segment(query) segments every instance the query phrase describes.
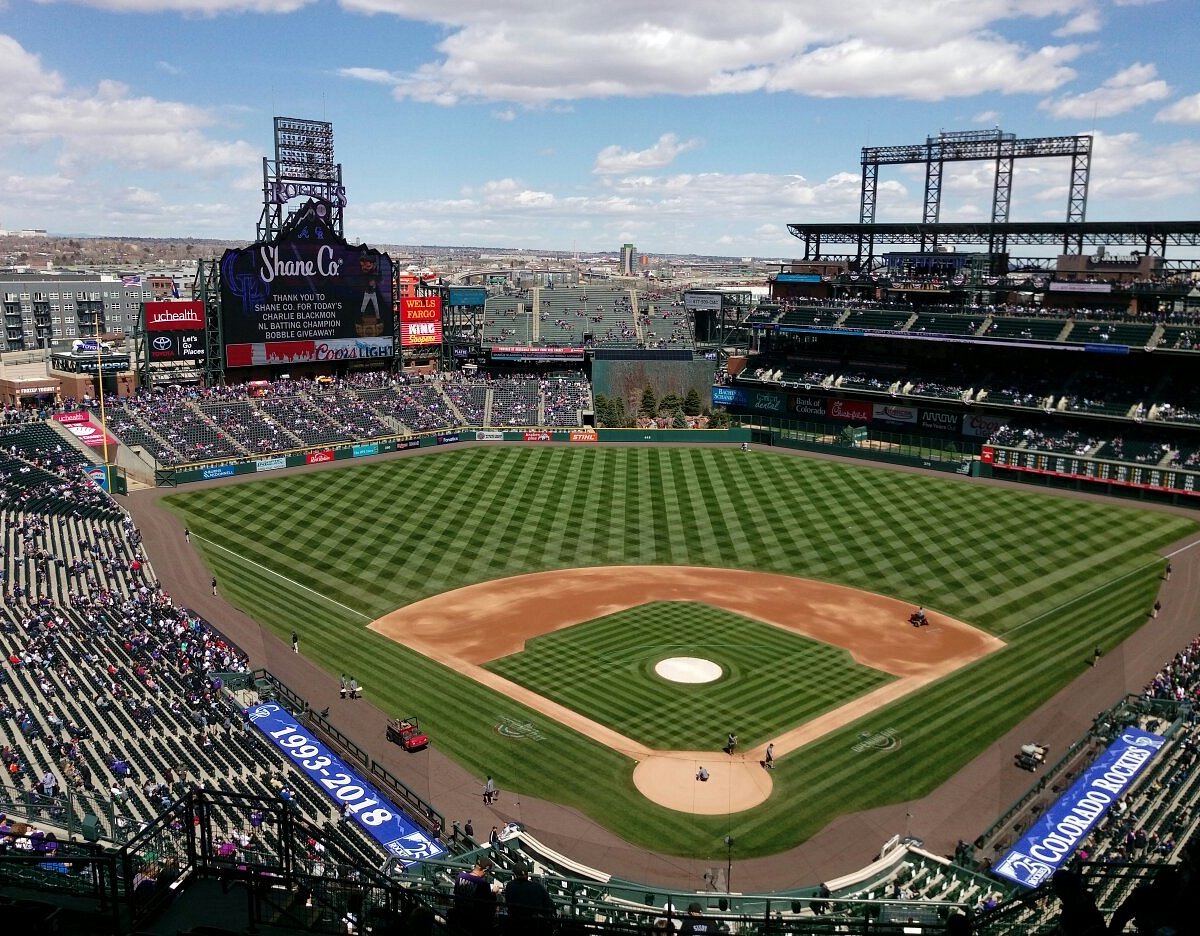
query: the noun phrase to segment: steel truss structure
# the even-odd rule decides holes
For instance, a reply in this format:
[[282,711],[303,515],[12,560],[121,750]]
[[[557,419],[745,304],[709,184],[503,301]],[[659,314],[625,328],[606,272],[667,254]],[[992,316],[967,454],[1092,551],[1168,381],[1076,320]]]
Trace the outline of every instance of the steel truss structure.
[[[926,254],[952,247],[966,246],[997,256],[1008,255],[1012,246],[1054,246],[1062,254],[1082,254],[1088,248],[1127,247],[1161,259],[1163,273],[1200,272],[1200,259],[1167,259],[1168,247],[1200,247],[1200,222],[1086,222],[1086,214],[1093,138],[1089,135],[1025,138],[997,129],[988,131],[941,132],[919,144],[865,147],[861,151],[862,176],[858,224],[788,224],[789,231],[804,242],[804,261],[843,261],[850,269],[865,272],[875,269],[882,261],[875,250],[882,245],[904,245]],[[1009,222],[1015,161],[1030,158],[1070,158],[1071,164],[1066,221],[1058,223]],[[940,219],[943,170],[947,162],[992,161],[994,174],[991,216],[988,222],[942,223]],[[876,223],[879,166],[925,164],[923,216],[919,223]],[[1053,258],[1009,258],[1013,266],[1053,267]],[[828,245],[852,245],[853,251],[826,252]]]
[[276,117],[274,121],[275,158],[263,157],[263,208],[257,227],[257,242],[273,241],[280,234],[291,213],[285,213],[287,204],[294,199],[315,200],[323,205],[327,215],[325,220],[337,236],[344,238],[343,210],[347,202],[341,163],[335,163],[332,123],[298,118]]
[[[1131,222],[1007,222],[840,224],[788,224],[789,232],[804,242],[804,260],[843,260],[864,271],[874,268],[877,245],[921,245],[922,252],[942,247],[974,246],[991,253],[1008,254],[1010,246],[1054,246],[1063,254],[1082,254],[1087,248],[1110,247],[1129,247],[1144,254],[1163,258],[1163,271],[1180,272],[1200,271],[1200,259],[1167,259],[1167,248],[1200,248],[1200,221],[1135,221]],[[853,245],[856,252],[827,253],[825,248],[830,245]]]
[[[861,152],[862,177],[859,224],[875,224],[879,166],[885,165],[925,164],[923,225],[936,225],[940,220],[942,180],[945,163],[991,161],[995,166],[991,220],[992,224],[1006,224],[1009,219],[1014,164],[1017,159],[1070,157],[1071,175],[1066,220],[1068,224],[1085,222],[1092,146],[1092,136],[1067,136],[1019,139],[1014,135],[997,129],[989,131],[942,132],[920,144],[874,147],[864,147]],[[922,243],[921,250],[932,249],[936,245]],[[999,248],[992,244],[991,251],[996,253]]]

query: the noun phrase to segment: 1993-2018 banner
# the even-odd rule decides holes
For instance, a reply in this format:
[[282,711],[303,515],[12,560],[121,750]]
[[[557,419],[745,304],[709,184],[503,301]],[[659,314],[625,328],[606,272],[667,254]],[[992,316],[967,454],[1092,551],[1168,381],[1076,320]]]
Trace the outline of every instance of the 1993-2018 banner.
[[251,723],[272,744],[280,750],[358,825],[391,854],[407,864],[441,856],[447,851],[441,843],[431,838],[407,815],[359,775],[297,721],[291,714],[276,703],[268,702],[253,706],[247,713]]

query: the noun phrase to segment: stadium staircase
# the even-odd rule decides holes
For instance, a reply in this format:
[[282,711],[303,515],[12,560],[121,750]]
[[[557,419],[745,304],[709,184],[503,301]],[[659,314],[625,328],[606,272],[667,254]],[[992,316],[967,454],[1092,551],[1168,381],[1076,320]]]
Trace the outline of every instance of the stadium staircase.
[[78,453],[90,464],[102,464],[102,457],[85,444],[67,428],[66,424],[58,420],[51,419],[40,425],[48,426],[48,430],[64,440],[65,444]]
[[645,345],[645,334],[641,318],[641,314],[638,299],[638,294],[636,289],[630,288],[628,292],[633,325],[635,330],[636,340],[639,345]]
[[207,428],[214,434],[243,455],[248,455],[252,454],[248,447],[242,442],[227,432],[212,419],[201,407],[196,401],[185,401],[184,405],[199,421],[201,425]]

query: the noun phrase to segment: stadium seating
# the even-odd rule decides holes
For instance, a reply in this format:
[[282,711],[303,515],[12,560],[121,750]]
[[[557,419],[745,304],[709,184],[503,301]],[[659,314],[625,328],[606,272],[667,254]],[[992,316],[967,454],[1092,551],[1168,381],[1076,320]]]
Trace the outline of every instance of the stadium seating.
[[282,428],[299,439],[302,445],[322,445],[353,441],[355,437],[353,432],[334,424],[326,413],[309,398],[299,393],[291,394],[270,394],[256,401],[256,406]]
[[982,327],[985,317],[982,313],[976,314],[932,313],[924,312],[918,315],[908,330],[912,332],[924,332],[933,334],[956,335],[962,336],[975,334]]
[[454,406],[462,416],[462,422],[468,425],[477,426],[484,426],[488,392],[487,387],[478,384],[455,381],[450,381],[443,386],[446,395]]
[[582,413],[593,409],[591,387],[583,373],[573,377],[561,376],[549,378],[542,381],[541,387],[543,414],[543,424],[548,426],[567,427],[582,425]]
[[450,403],[437,384],[430,382],[419,382],[407,383],[399,382],[394,386],[357,390],[357,395],[386,418],[394,419],[404,430],[411,432],[422,432],[457,425],[459,421],[451,410]]
[[540,411],[539,386],[536,379],[496,380],[492,388],[492,399],[490,412],[483,423],[492,426],[532,426],[541,424]]
[[899,330],[905,328],[912,314],[911,310],[899,309],[853,309],[838,324],[843,328],[854,328],[892,330]]
[[200,404],[200,409],[229,436],[249,452],[254,453],[276,452],[298,447],[302,444],[298,437],[283,430],[276,422],[257,410],[247,401],[230,401]]
[[[5,455],[0,478],[17,477],[19,485],[0,483],[0,566],[4,570],[5,594],[0,612],[4,649],[0,687],[0,731],[6,782],[26,790],[19,805],[26,818],[63,830],[87,813],[97,816],[101,838],[118,842],[127,840],[186,791],[203,787],[257,792],[278,802],[284,789],[292,806],[313,829],[332,830],[338,813],[279,750],[247,727],[241,713],[209,680],[205,673],[245,671],[245,659],[237,649],[159,590],[137,530],[105,493],[84,479],[47,479],[43,471]],[[381,849],[353,826],[343,825],[335,833],[352,855],[375,866],[382,860]]]
[[1066,326],[1065,322],[1060,319],[1003,317],[995,316],[986,331],[986,337],[1046,341],[1057,341]]
[[0,449],[12,455],[18,456],[34,465],[54,470],[61,467],[81,468],[90,463],[87,457],[72,446],[45,423],[26,423],[0,426]]

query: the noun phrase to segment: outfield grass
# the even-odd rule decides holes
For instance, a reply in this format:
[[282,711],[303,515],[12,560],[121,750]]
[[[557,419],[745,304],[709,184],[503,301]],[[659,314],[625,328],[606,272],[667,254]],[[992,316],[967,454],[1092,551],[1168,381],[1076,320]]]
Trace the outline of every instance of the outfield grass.
[[[175,495],[167,501],[186,521],[228,598],[283,637],[298,628],[304,650],[334,674],[346,672],[372,688],[381,707],[417,712],[445,751],[504,787],[569,803],[628,839],[659,850],[703,856],[723,854],[722,837],[732,830],[742,857],[779,851],[813,834],[835,815],[925,794],[1084,669],[1097,641],[1109,649],[1145,622],[1163,564],[1153,551],[1196,530],[1194,522],[1177,516],[770,453],[747,454],[726,449],[483,447]],[[732,818],[698,817],[651,806],[631,788],[631,762],[368,630],[365,623],[401,605],[466,584],[543,569],[633,563],[707,565],[800,575],[865,588],[945,612],[1005,638],[1009,647],[782,760],[774,776],[776,793],[767,804]],[[546,736],[533,759],[522,743],[500,739],[490,719],[463,720],[462,711],[502,713],[530,721]],[[894,727],[904,742],[893,754],[854,754],[858,732]]]
[[[855,663],[847,651],[705,604],[656,601],[528,640],[524,651],[488,663],[486,668],[608,726],[633,739],[660,750],[718,750],[731,730],[737,733],[742,746],[754,746],[891,680],[888,674]],[[654,674],[655,663],[672,656],[697,656],[720,664],[724,676],[710,684],[689,685],[668,681]]]

